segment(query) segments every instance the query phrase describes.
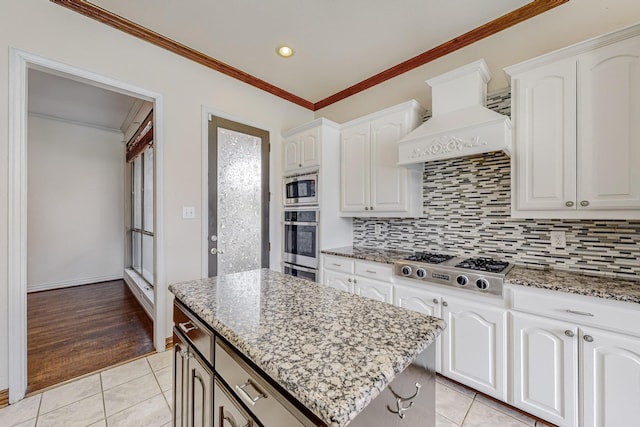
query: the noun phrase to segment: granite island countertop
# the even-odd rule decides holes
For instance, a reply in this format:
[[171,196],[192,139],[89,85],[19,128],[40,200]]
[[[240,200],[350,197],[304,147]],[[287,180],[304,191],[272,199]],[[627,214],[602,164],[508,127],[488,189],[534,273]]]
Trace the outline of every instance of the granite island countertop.
[[[640,281],[628,280],[612,277],[599,276],[549,269],[539,269],[515,265],[505,278],[505,284],[533,287],[573,294],[585,295],[593,297],[640,304]],[[355,246],[349,246],[334,249],[322,250],[322,253],[374,262],[391,264],[405,258],[414,252],[404,251],[366,248]]]
[[440,335],[446,325],[443,320],[344,292],[322,285],[266,269],[262,269],[211,278],[184,282],[170,285],[169,289],[176,297],[302,404],[330,426],[344,426],[366,407],[382,390]]

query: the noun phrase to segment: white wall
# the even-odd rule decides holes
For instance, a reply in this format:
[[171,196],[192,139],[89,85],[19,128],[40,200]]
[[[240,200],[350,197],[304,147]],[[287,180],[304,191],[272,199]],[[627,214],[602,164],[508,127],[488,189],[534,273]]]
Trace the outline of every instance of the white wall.
[[[204,237],[201,225],[201,148],[202,106],[224,112],[242,122],[246,122],[270,131],[272,145],[271,160],[271,214],[272,268],[279,268],[280,254],[280,234],[281,166],[280,131],[313,120],[314,113],[111,28],[50,2],[42,0],[3,1],[0,16],[0,130],[0,170],[6,171],[8,167],[8,51],[12,47],[84,69],[159,93],[164,97],[164,118],[164,205],[159,207],[164,215],[165,282],[157,285],[166,287],[173,282],[201,277],[202,244]],[[8,381],[7,296],[11,284],[7,283],[7,243],[0,245],[0,390],[6,389]],[[7,209],[0,209],[0,242],[7,242]],[[6,206],[8,191],[7,175],[0,173],[0,205]],[[197,220],[182,220],[181,206],[196,206]],[[167,327],[171,322],[171,310],[167,305]]]
[[487,38],[365,91],[316,112],[315,117],[324,117],[340,123],[415,98],[424,108],[431,109],[431,89],[424,81],[442,73],[481,58],[485,59],[493,76],[488,88],[490,92],[509,87],[503,68],[560,48],[633,24],[640,22],[640,0],[572,0],[567,3]]
[[28,119],[28,154],[27,282],[28,292],[97,282],[122,278],[124,254],[124,174],[125,160],[122,132],[104,130],[30,115]]

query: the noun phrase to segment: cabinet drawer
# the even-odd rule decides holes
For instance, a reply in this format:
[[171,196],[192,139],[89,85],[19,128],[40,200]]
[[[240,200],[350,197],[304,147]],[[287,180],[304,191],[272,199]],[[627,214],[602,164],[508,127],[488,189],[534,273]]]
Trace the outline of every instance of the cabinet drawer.
[[640,308],[627,307],[625,303],[592,297],[588,297],[580,295],[570,295],[555,291],[533,289],[529,290],[512,289],[513,299],[513,309],[538,315],[550,317],[569,321],[578,325],[589,325],[604,329],[615,330],[640,336],[637,326],[640,322]]
[[266,426],[290,427],[313,426],[316,425],[311,422],[298,411],[280,394],[249,366],[232,350],[218,339],[215,350],[215,369],[218,374],[262,424]]
[[349,258],[328,255],[324,255],[324,268],[327,269],[346,273],[353,274],[354,270],[354,260]]
[[392,269],[391,265],[366,262],[357,261],[355,264],[355,274],[359,276],[366,277],[383,281],[391,281],[392,273]]
[[174,323],[176,328],[185,335],[192,345],[200,352],[207,362],[212,363],[213,357],[213,333],[208,329],[184,308],[176,303],[174,303]]

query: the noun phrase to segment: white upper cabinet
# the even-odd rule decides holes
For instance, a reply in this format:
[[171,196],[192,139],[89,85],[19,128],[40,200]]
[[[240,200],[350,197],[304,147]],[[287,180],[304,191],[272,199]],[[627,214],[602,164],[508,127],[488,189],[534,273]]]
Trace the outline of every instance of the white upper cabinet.
[[341,143],[341,215],[346,216],[369,217],[405,217],[420,216],[422,211],[422,167],[398,167],[398,141],[416,127],[421,121],[424,111],[414,100],[373,114],[357,119],[343,125]]
[[512,116],[515,132],[512,160],[512,216],[522,218],[639,219],[640,213],[640,123],[638,119],[640,112],[640,25],[569,47],[506,69],[512,83]]
[[320,166],[320,148],[321,126],[316,127],[304,130],[299,133],[288,136],[283,142],[284,152],[283,169],[285,173],[290,173],[301,172],[316,168]]

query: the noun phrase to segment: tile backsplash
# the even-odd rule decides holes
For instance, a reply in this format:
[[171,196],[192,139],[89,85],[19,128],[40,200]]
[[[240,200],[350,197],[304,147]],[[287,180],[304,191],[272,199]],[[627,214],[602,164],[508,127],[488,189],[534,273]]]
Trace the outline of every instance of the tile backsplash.
[[[354,245],[366,247],[418,251],[441,251],[455,255],[483,256],[507,259],[519,265],[562,270],[640,280],[640,221],[614,220],[565,220],[515,219],[510,217],[510,158],[501,151],[477,156],[425,163],[423,178],[424,205],[425,215],[421,218],[354,218]],[[489,98],[488,106],[508,115],[508,91]],[[550,248],[550,231],[566,231],[566,248]],[[377,224],[381,226],[382,233],[376,235],[374,229]]]

